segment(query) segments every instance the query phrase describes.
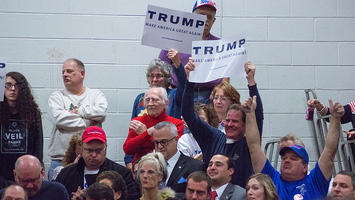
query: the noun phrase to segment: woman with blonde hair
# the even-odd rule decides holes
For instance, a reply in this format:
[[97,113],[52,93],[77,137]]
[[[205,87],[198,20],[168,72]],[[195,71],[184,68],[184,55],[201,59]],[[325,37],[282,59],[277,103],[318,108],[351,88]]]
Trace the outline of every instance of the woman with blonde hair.
[[55,180],[58,175],[63,168],[71,164],[77,163],[81,156],[82,148],[82,140],[80,135],[76,134],[74,134],[71,138],[69,145],[66,151],[63,159],[61,163],[61,166],[56,167],[53,171],[53,174],[51,179],[49,180]]
[[138,168],[137,175],[141,185],[142,196],[141,196],[140,200],[167,200],[171,199],[175,197],[175,192],[169,188],[164,188],[159,191],[159,186],[166,180],[167,176],[167,170],[165,164],[166,163],[164,157],[160,152],[153,153],[155,152],[144,155],[141,159],[138,164]]
[[268,175],[260,173],[258,173],[249,177],[246,187],[247,197],[248,200],[254,199],[252,200],[278,200],[279,198],[277,193],[276,188],[272,180]]

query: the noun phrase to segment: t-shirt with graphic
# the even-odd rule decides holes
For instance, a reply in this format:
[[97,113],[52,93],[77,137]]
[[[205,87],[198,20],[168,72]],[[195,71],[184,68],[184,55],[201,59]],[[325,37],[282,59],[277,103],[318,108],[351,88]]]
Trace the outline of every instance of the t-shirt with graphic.
[[41,116],[39,112],[37,114],[37,122],[31,123],[25,120],[22,120],[19,113],[14,114],[10,114],[6,120],[0,121],[0,163],[6,163],[6,165],[2,165],[0,171],[1,176],[9,180],[13,180],[13,173],[14,165],[18,157],[26,154],[35,155],[41,162],[43,155],[43,136],[42,129]]
[[286,181],[282,180],[279,172],[273,168],[268,159],[263,169],[262,173],[269,175],[273,181],[276,187],[280,200],[315,200],[322,199],[326,198],[328,190],[330,180],[326,180],[319,167],[317,162],[314,169],[306,176],[302,180],[296,181]]

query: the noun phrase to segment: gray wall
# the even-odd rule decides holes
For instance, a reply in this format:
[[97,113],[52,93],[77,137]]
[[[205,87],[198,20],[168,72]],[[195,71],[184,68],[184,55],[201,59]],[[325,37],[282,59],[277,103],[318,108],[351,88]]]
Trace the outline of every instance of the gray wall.
[[[61,65],[66,58],[74,57],[83,61],[87,67],[86,85],[92,88],[99,88],[104,92],[109,102],[108,115],[103,127],[109,138],[108,157],[119,162],[123,161],[122,145],[127,135],[133,101],[136,95],[148,88],[144,72],[149,61],[158,55],[160,50],[140,45],[147,3],[190,12],[194,3],[193,0],[185,0],[169,1],[165,0],[135,1],[111,0],[104,1],[84,0],[38,0],[34,1],[24,0],[0,0],[0,57],[8,57],[8,71],[20,71],[28,78],[43,114],[45,138],[45,163],[49,162],[46,152],[51,128],[47,115],[47,99],[51,92],[63,87],[61,76]],[[217,19],[211,32],[221,37],[232,36],[241,32],[246,32],[248,42],[247,47],[249,59],[258,67],[256,77],[264,105],[265,114],[263,143],[273,138],[277,138],[288,132],[296,133],[304,139],[313,161],[316,160],[313,147],[313,140],[305,116],[306,107],[304,89],[309,88],[315,89],[320,99],[325,103],[329,97],[344,104],[353,100],[355,88],[354,74],[355,70],[355,0],[218,0],[217,5]],[[244,100],[247,96],[246,80],[232,79],[232,83],[241,93]]]

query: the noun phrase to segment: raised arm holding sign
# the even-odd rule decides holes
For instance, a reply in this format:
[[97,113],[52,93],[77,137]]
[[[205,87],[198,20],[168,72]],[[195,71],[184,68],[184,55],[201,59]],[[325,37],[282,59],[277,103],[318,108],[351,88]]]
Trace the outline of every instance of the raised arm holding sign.
[[238,37],[238,39],[231,39],[233,40],[224,39],[209,41],[194,41],[192,47],[192,56],[195,62],[196,68],[190,75],[190,82],[202,83],[218,79],[232,76],[243,77],[245,74],[244,69],[244,65],[247,61],[246,51],[244,47],[245,41],[244,37]]

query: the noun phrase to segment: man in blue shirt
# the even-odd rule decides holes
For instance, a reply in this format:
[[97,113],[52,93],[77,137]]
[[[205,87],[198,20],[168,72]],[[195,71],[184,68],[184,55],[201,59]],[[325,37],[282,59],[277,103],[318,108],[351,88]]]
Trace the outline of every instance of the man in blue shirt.
[[285,147],[280,151],[281,159],[281,173],[272,167],[261,148],[259,133],[255,117],[256,97],[252,98],[248,98],[242,105],[242,109],[246,114],[246,136],[253,167],[255,173],[261,172],[270,176],[275,184],[280,200],[285,199],[293,199],[297,200],[304,199],[324,199],[326,196],[328,191],[329,183],[332,173],[334,157],[338,147],[340,128],[340,119],[344,113],[344,108],[338,103],[333,104],[332,100],[329,100],[331,118],[328,132],[324,149],[314,169],[307,175],[309,158],[307,153],[303,146],[295,145],[289,147]]

